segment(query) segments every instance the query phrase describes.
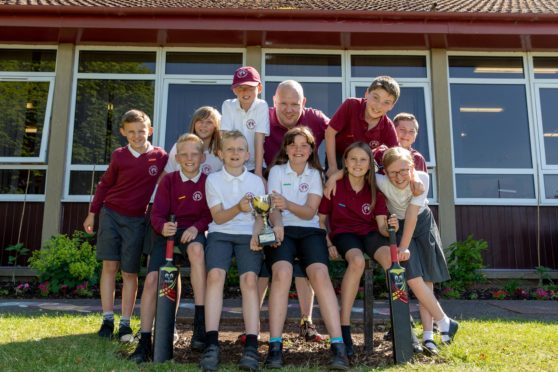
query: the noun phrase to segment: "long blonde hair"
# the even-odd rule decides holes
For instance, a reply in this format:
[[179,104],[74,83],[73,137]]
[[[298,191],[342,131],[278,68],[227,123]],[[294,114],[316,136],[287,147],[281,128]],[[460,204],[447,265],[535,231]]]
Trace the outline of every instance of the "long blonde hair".
[[385,151],[382,160],[382,162],[387,176],[387,168],[392,164],[398,160],[402,160],[407,161],[414,168],[414,163],[412,154],[407,150],[401,147],[392,147]]

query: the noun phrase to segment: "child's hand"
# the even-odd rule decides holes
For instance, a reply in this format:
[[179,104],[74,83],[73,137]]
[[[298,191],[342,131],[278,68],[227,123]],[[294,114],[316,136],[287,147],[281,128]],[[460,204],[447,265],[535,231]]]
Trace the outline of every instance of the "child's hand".
[[399,246],[397,250],[398,256],[398,260],[401,261],[405,261],[409,259],[410,257],[410,252],[408,248],[400,247]]
[[263,249],[259,244],[258,240],[257,235],[253,234],[251,239],[250,242],[250,249],[253,251],[259,251]]
[[394,227],[396,233],[399,229],[399,222],[397,218],[396,214],[391,214],[388,218],[387,222],[388,226],[390,226]]
[[273,227],[273,231],[274,231],[276,237],[277,243],[272,246],[276,248],[280,246],[284,239],[284,227],[281,225],[277,225]]
[[326,173],[326,177],[329,178],[333,175],[340,171],[340,170],[335,167],[332,167],[328,168],[328,169]]
[[251,198],[247,195],[246,195],[239,201],[238,205],[241,212],[248,213],[252,211],[251,205],[250,204],[250,200]]
[[93,234],[94,222],[95,214],[90,212],[89,212],[86,218],[83,223],[84,231],[88,234]]
[[414,172],[412,168],[411,171],[410,188],[414,197],[417,197],[421,195],[425,192],[425,188],[423,183],[415,172]]
[[323,192],[323,196],[327,198],[329,200],[333,196],[335,196],[336,190],[336,185],[337,179],[336,181],[335,177],[331,177],[326,181],[325,186]]
[[272,191],[272,197],[273,207],[279,209],[280,211],[287,210],[288,208],[288,203],[289,203],[287,199],[279,193],[275,191]]
[[177,228],[177,223],[175,222],[165,222],[161,234],[165,237],[170,237],[176,234]]
[[334,260],[340,258],[340,256],[336,248],[337,247],[329,242],[328,243],[328,251],[330,258]]
[[186,243],[190,242],[195,239],[198,233],[198,229],[194,226],[192,226],[190,227],[184,231],[180,239],[181,243]]

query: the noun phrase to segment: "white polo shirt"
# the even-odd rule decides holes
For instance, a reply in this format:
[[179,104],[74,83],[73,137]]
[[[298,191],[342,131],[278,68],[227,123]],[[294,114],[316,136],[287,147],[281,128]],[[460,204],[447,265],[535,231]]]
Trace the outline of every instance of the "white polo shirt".
[[392,184],[387,176],[379,174],[375,174],[377,185],[386,198],[388,210],[392,213],[396,214],[398,219],[404,219],[406,210],[409,204],[419,206],[419,214],[425,209],[428,204],[428,200],[427,198],[429,187],[429,177],[427,173],[420,171],[415,171],[424,185],[425,190],[424,193],[416,197],[413,196],[409,185],[404,189],[399,189]]
[[250,154],[250,158],[245,164],[248,170],[255,170],[255,133],[262,133],[266,136],[269,136],[270,130],[268,106],[265,100],[256,98],[248,111],[244,111],[241,107],[238,99],[231,99],[224,101],[222,107],[221,130],[226,131],[238,130],[243,133],[247,140]]
[[[305,205],[309,194],[314,194],[320,197],[323,195],[323,187],[320,172],[307,164],[303,172],[300,176],[291,168],[289,162],[285,164],[277,165],[271,168],[268,179],[268,188],[269,192],[275,191],[281,194],[289,201],[300,205]],[[283,226],[319,227],[319,220],[317,214],[310,220],[304,220],[289,211],[282,211]]]
[[[230,175],[224,167],[221,171],[208,175],[206,182],[206,197],[209,208],[222,204],[225,210],[230,208],[236,204],[247,194],[254,196],[265,195],[265,189],[261,178],[249,172],[245,168],[243,173],[237,177]],[[240,212],[233,219],[222,224],[218,224],[213,221],[209,224],[208,232],[218,232],[230,234],[237,234],[252,235],[254,221],[254,217],[251,212]]]
[[[208,175],[212,173],[216,172],[222,169],[223,165],[221,159],[208,150],[204,151],[205,157],[205,161],[200,165],[200,169],[204,174]],[[175,143],[169,153],[169,157],[167,163],[165,167],[165,172],[169,173],[180,170],[180,165],[176,161],[175,156],[177,152],[177,147]]]

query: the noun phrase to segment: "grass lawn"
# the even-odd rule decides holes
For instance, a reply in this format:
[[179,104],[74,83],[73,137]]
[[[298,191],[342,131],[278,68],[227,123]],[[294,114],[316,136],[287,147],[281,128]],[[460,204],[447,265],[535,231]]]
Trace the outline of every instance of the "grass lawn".
[[[130,370],[155,371],[198,370],[197,365],[168,363],[157,365],[147,364],[138,366],[125,360],[122,355],[129,353],[133,347],[99,339],[95,334],[99,325],[99,315],[58,315],[28,316],[0,314],[0,369],[4,371],[109,371],[126,371]],[[558,339],[558,324],[520,321],[460,321],[460,330],[454,343],[444,349],[438,358],[421,358],[422,362],[417,362],[403,366],[389,366],[389,370],[424,370],[455,371],[516,370],[549,371],[558,369],[556,362]],[[356,366],[353,370],[373,370],[372,366]],[[234,366],[226,364],[222,370],[235,370]],[[301,369],[292,367],[284,370],[293,371]],[[136,328],[138,323],[136,318],[134,322]]]

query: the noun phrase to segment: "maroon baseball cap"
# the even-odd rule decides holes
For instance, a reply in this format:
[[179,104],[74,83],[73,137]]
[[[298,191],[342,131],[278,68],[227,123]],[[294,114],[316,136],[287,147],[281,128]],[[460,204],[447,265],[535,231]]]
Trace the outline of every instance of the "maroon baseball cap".
[[258,86],[261,82],[260,76],[258,72],[254,67],[249,66],[245,66],[239,68],[235,71],[233,79],[232,88],[242,85],[254,86]]

